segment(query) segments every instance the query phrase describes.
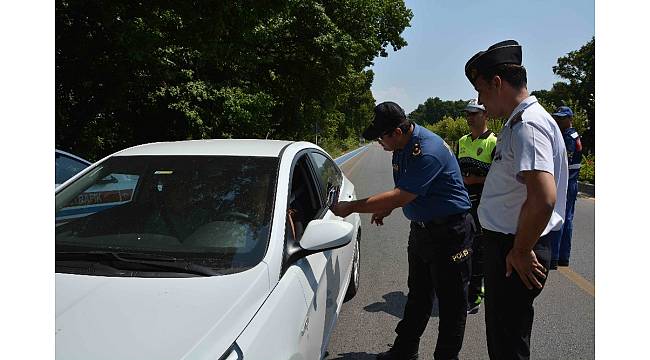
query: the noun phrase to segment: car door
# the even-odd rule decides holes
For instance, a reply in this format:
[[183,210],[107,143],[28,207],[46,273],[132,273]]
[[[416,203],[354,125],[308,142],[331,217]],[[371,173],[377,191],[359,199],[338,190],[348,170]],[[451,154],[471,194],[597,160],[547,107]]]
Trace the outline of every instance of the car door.
[[[354,241],[342,248],[331,250],[330,259],[327,265],[326,271],[328,275],[328,291],[327,296],[328,306],[327,310],[329,314],[327,318],[332,321],[326,324],[324,343],[327,343],[336,321],[336,317],[339,311],[338,307],[342,304],[346,289],[349,279],[355,242]],[[341,197],[343,190],[344,182],[344,178],[339,167],[327,156],[321,152],[313,149],[310,154],[320,193],[323,215],[323,220],[341,220],[329,210],[330,205]],[[350,216],[346,221],[350,220],[354,216]]]
[[[329,157],[322,153],[314,150],[310,154],[319,183],[319,187],[321,195],[321,199],[325,207],[324,211],[323,219],[328,220],[340,220],[328,209],[332,204],[342,198],[343,194],[344,179],[341,170]],[[334,264],[337,269],[332,270],[341,273],[339,277],[339,286],[335,290],[333,286],[332,291],[336,290],[336,300],[343,296],[342,292],[347,284],[349,267],[352,261],[354,241],[345,247],[333,250],[333,255],[336,261]],[[344,220],[352,223],[349,219]]]
[[[337,267],[336,251],[329,250],[307,256],[290,265],[299,267],[302,275],[301,283],[309,306],[304,335],[307,339],[306,358],[320,358],[325,348],[337,315],[337,297],[340,291],[340,278],[341,274]],[[296,155],[292,169],[288,210],[296,214],[293,224],[293,228],[288,228],[287,233],[294,232],[299,243],[302,235],[310,220],[323,219],[329,211],[321,196],[320,183],[314,170],[309,151],[304,151]]]

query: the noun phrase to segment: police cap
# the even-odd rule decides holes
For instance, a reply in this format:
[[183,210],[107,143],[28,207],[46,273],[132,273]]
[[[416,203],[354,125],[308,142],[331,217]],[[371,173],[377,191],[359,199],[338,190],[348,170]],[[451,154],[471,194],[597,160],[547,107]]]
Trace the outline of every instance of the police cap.
[[404,111],[398,104],[389,101],[378,104],[374,109],[374,119],[368,128],[363,132],[362,136],[367,140],[375,140],[386,132],[396,128],[403,123],[406,118]]
[[559,117],[573,117],[573,113],[571,109],[567,106],[560,106],[552,115],[552,116]]
[[522,61],[522,54],[521,45],[514,40],[506,40],[490,46],[486,51],[480,51],[470,58],[465,67],[465,72],[466,76],[473,85],[477,77],[495,66],[503,64],[510,64],[521,65]]

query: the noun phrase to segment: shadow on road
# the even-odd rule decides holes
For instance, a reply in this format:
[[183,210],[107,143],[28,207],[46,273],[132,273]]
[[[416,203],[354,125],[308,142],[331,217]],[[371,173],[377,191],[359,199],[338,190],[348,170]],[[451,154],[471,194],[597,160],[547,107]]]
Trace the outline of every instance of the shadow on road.
[[[401,319],[403,318],[403,313],[405,305],[407,301],[407,296],[401,291],[396,291],[383,295],[384,302],[378,302],[365,306],[364,310],[368,312],[384,312]],[[438,302],[436,297],[434,300],[431,317],[438,317]]]
[[339,357],[330,358],[328,355],[327,360],[375,360],[376,358],[376,354],[369,354],[365,352],[354,352],[350,353],[345,353],[337,355]]

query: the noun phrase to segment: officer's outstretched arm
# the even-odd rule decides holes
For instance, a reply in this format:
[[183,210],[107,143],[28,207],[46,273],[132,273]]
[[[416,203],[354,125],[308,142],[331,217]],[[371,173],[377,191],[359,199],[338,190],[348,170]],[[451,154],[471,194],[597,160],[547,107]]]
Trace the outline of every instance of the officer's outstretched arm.
[[396,188],[395,189],[374,195],[367,198],[349,202],[342,201],[335,204],[330,208],[334,214],[341,217],[345,217],[354,212],[361,213],[374,213],[389,212],[396,208],[404,206],[415,199],[418,195]]

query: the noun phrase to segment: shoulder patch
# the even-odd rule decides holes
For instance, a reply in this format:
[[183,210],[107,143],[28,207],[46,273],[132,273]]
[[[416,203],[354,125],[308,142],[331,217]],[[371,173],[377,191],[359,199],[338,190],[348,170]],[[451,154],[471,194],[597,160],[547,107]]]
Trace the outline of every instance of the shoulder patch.
[[577,132],[574,132],[569,135],[574,139],[577,139],[579,136]]

